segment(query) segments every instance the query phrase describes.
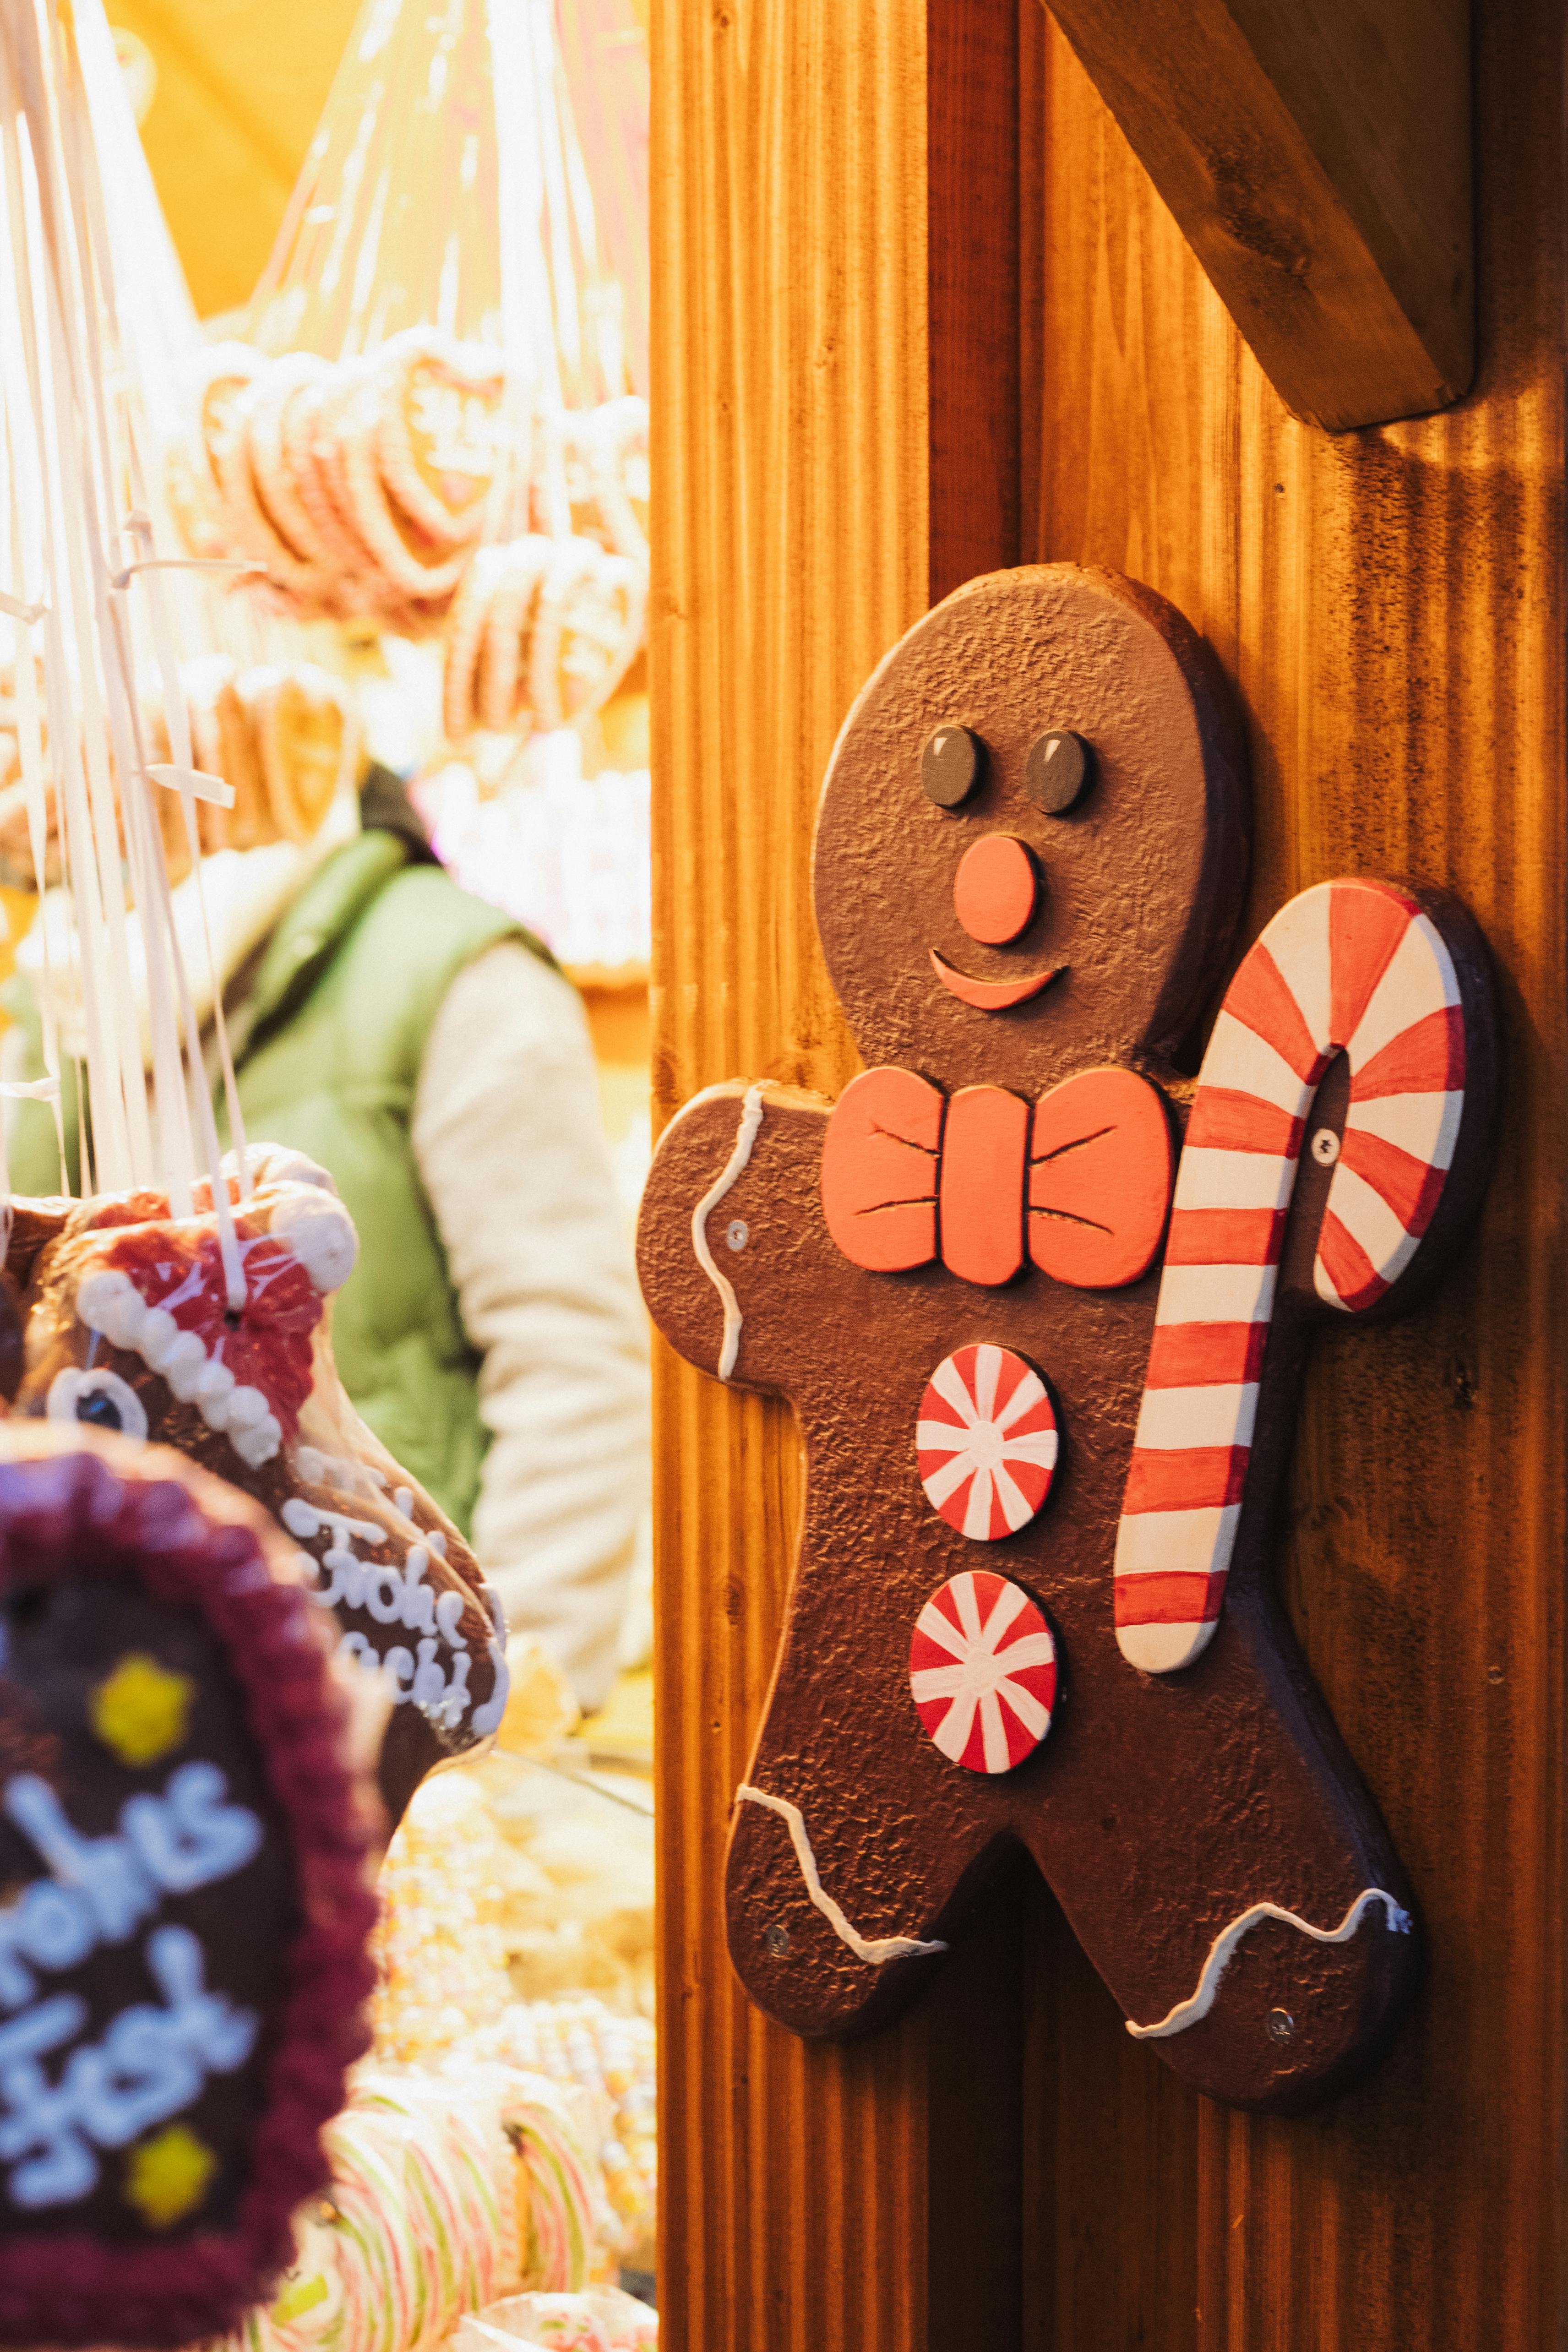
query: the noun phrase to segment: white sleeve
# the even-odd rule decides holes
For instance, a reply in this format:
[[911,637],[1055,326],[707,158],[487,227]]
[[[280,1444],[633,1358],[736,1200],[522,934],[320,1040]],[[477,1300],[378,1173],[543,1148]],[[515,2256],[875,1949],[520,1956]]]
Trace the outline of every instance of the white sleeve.
[[492,1434],[474,1522],[476,1553],[501,1598],[511,1630],[534,1633],[560,1661],[585,1708],[600,1703],[613,1676],[627,1578],[649,1480],[647,1335],[603,1134],[587,1024],[574,990],[518,941],[488,950],[451,983],[428,1037],[411,1125],[415,1157],[446,1249],[464,1328],[481,1358],[480,1412]]

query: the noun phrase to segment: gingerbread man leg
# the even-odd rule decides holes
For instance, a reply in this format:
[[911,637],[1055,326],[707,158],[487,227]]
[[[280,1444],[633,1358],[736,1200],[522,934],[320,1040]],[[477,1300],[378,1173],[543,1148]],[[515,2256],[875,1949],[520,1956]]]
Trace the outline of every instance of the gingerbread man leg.
[[1313,2105],[1365,2067],[1398,2020],[1420,1969],[1421,1948],[1412,1894],[1387,1835],[1259,1578],[1240,1573],[1211,1649],[1179,1685],[1150,1683],[1132,1740],[1121,1708],[1100,1715],[1115,1668],[1107,1654],[1082,1660],[1082,1717],[1061,1733],[1094,1752],[1094,1808],[1083,1803],[1080,1759],[1064,1754],[1057,1802],[1044,1770],[1037,1807],[1020,1796],[1018,1828],[1133,2033],[1205,2094],[1235,2105],[1288,2112]]

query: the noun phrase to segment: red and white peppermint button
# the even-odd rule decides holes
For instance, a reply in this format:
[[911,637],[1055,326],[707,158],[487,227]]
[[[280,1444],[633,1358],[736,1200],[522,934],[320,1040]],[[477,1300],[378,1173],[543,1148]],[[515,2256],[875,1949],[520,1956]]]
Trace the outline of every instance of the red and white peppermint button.
[[922,1394],[916,1433],[919,1474],[928,1499],[946,1522],[967,1537],[990,1541],[1018,1532],[1037,1515],[1049,1494],[1058,1454],[1058,1423],[1050,1397],[1042,1379],[1021,1356],[1001,1346],[984,1344],[963,1348],[940,1364]]
[[1011,1770],[1033,1752],[1048,1732],[1058,1684],[1054,1638],[1040,1611],[1019,1587],[988,1570],[965,1571],[944,1584],[921,1612],[910,1643],[910,1690],[924,1729],[944,1756],[971,1770],[994,1774]]

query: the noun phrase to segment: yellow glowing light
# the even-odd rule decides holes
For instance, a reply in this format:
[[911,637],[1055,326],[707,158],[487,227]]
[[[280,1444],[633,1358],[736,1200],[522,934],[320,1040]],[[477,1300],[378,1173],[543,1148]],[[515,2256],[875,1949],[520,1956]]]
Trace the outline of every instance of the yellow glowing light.
[[121,1659],[111,1674],[89,1694],[89,1718],[96,1736],[129,1766],[139,1767],[155,1760],[184,1741],[195,1686],[190,1677],[164,1669],[154,1657],[143,1653],[129,1653]]

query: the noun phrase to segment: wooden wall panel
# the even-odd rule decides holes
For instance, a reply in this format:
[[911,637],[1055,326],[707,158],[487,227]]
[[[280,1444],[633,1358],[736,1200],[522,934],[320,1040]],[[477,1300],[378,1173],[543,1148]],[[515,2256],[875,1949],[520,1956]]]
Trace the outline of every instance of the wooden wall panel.
[[1048,24],[1038,60],[1041,146],[1037,552],[1124,568],[1170,594],[1216,646],[1241,693],[1251,737],[1258,831],[1249,930],[1295,891],[1338,872],[1390,872],[1448,885],[1475,908],[1500,955],[1509,1021],[1505,1135],[1478,1249],[1428,1309],[1387,1331],[1338,1335],[1315,1363],[1296,1461],[1293,1525],[1281,1570],[1310,1661],[1391,1823],[1426,1914],[1434,1959],[1421,2009],[1383,2072],[1321,2117],[1297,2125],[1227,2116],[1144,2068],[1098,1982],[1058,1938],[1035,1964],[1049,1994],[1037,2008],[1030,2092],[1031,2344],[1100,2352],[1147,2340],[1165,2352],[1382,2352],[1385,2346],[1527,2352],[1565,2341],[1562,2205],[1564,1185],[1564,212],[1560,13],[1547,5],[1495,3],[1479,12],[1481,366],[1473,395],[1444,416],[1331,437],[1287,416],[1059,33]]
[[[1421,2011],[1383,2074],[1319,2119],[1262,2124],[1203,2105],[1131,2041],[1041,1892],[1015,1885],[964,1966],[991,2028],[971,2053],[957,2038],[958,1977],[895,2032],[849,2051],[804,2049],[752,2012],[727,1969],[720,1901],[726,1816],[764,1692],[800,1498],[788,1419],[660,1357],[658,1376],[664,2327],[675,2352],[1012,2352],[1005,2231],[970,2240],[972,2276],[995,2297],[960,2318],[962,2232],[986,2221],[957,2187],[1005,2170],[1015,1961],[1025,1971],[1023,2341],[1048,2352],[1539,2352],[1568,2342],[1563,2254],[1563,1678],[1564,663],[1563,56],[1552,0],[1483,0],[1479,11],[1479,371],[1474,393],[1444,416],[1331,439],[1287,417],[1064,42],[1030,1],[906,0],[655,0],[656,1087],[660,1115],[712,1079],[761,1074],[837,1090],[854,1066],[810,925],[808,838],[823,762],[853,691],[936,585],[1019,551],[1113,563],[1161,587],[1209,635],[1238,685],[1251,733],[1258,821],[1252,919],[1336,870],[1398,871],[1453,884],[1486,924],[1502,961],[1510,1062],[1500,1171],[1470,1267],[1415,1320],[1324,1349],[1308,1397],[1284,1577],[1315,1668],[1386,1812],[1423,1899],[1435,1957]],[[962,157],[991,138],[971,204],[973,273],[964,275]]]
[[[653,26],[654,383],[658,510],[651,646],[656,688],[655,1117],[704,1084],[743,1071],[836,1089],[855,1064],[815,946],[805,856],[817,783],[840,718],[866,670],[927,601],[923,11],[879,0],[657,0]],[[800,2352],[853,2338],[873,2352],[912,2352],[924,2342],[923,2282],[907,2250],[924,2237],[924,2021],[849,2053],[804,2049],[751,2010],[727,1968],[720,1903],[725,1828],[771,1665],[799,1502],[794,1428],[783,1411],[722,1393],[660,1349],[658,1369],[659,1833],[663,2328],[677,2350]]]

